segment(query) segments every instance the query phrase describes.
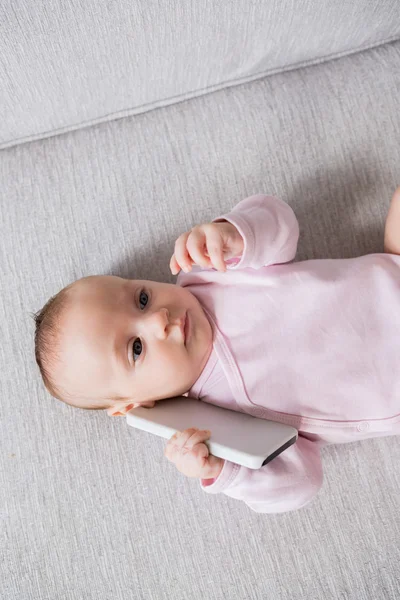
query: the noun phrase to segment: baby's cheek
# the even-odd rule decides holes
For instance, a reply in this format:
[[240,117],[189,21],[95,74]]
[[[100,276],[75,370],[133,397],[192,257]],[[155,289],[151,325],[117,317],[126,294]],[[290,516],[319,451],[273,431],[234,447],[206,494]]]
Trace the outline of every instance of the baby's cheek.
[[170,387],[174,394],[183,395],[184,391],[187,395],[187,390],[191,387],[197,378],[195,369],[193,365],[193,360],[186,355],[180,354],[173,363],[165,374],[165,383]]

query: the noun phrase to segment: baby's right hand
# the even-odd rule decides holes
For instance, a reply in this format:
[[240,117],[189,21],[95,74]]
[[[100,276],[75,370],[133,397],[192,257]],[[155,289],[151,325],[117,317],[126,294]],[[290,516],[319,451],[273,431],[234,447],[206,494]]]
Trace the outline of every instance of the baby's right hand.
[[189,477],[205,479],[212,479],[218,477],[224,464],[224,460],[209,454],[209,450],[204,441],[210,438],[212,432],[194,428],[190,428],[183,431],[178,431],[171,437],[166,446],[164,454],[170,462],[174,463],[180,472]]
[[244,241],[241,235],[235,226],[227,221],[223,220],[220,222],[208,223],[196,226],[179,237],[175,243],[175,249],[170,261],[170,268],[173,275],[177,274],[181,268],[186,272],[190,271],[192,264],[197,264],[205,268],[214,268],[221,271],[226,271],[225,260],[238,257],[243,253]]

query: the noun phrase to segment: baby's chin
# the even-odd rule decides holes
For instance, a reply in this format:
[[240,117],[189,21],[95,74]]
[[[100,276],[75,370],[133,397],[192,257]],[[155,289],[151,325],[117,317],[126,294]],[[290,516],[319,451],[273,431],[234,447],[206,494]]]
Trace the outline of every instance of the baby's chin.
[[142,406],[150,408],[154,407],[155,404],[164,400],[164,399],[182,396],[188,397],[189,393],[188,390],[187,392],[173,395],[169,396],[166,396],[166,397],[162,399],[158,398],[157,400],[151,401],[142,402],[138,403],[141,407]]

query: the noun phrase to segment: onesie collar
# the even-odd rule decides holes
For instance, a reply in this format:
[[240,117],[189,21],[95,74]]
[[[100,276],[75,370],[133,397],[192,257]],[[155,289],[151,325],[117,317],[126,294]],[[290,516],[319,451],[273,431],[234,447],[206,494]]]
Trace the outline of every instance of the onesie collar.
[[202,390],[204,386],[210,378],[214,370],[218,360],[218,357],[215,350],[215,346],[213,342],[212,350],[205,366],[199,377],[188,392],[188,396],[198,399],[201,395]]

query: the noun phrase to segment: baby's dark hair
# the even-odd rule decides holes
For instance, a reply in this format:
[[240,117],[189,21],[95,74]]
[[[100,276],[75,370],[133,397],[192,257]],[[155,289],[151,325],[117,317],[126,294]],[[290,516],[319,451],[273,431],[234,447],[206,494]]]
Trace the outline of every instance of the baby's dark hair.
[[67,286],[58,293],[50,298],[43,307],[37,312],[33,314],[36,327],[35,332],[35,358],[41,374],[43,382],[48,392],[54,397],[65,402],[66,396],[64,391],[57,385],[52,376],[52,367],[57,359],[57,355],[60,329],[59,325],[61,316],[67,305],[70,286]]
[[[73,397],[65,390],[60,387],[56,382],[52,374],[52,369],[59,358],[58,352],[59,348],[61,331],[60,326],[61,316],[68,306],[70,299],[70,292],[73,284],[70,284],[48,300],[42,309],[32,315],[36,326],[34,339],[35,345],[35,357],[44,384],[48,392],[54,397],[70,405],[83,408],[77,399]],[[93,403],[89,405],[85,403],[84,408],[99,410],[106,408],[104,404]]]

